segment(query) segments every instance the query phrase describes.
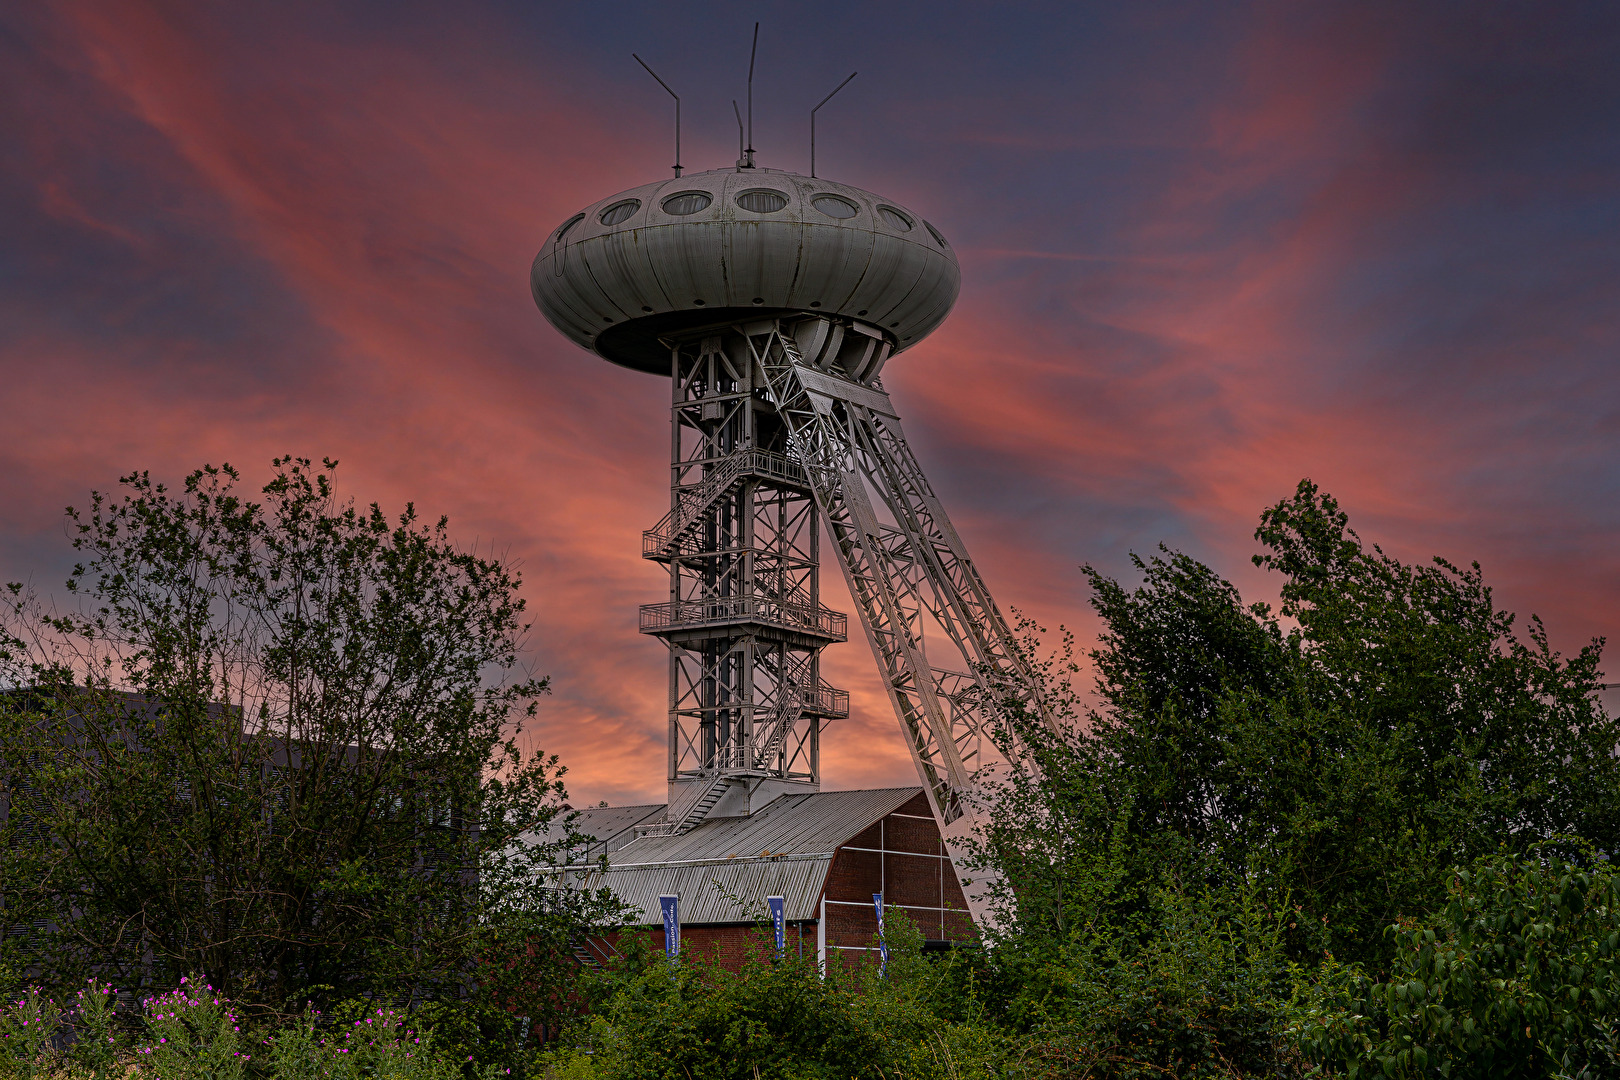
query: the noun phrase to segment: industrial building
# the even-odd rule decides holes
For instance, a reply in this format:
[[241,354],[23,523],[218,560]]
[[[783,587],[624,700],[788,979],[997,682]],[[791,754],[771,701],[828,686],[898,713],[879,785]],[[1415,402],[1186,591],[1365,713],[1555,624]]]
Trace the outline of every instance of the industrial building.
[[[733,965],[748,954],[750,932],[768,919],[764,897],[783,896],[788,950],[846,962],[864,959],[873,948],[877,927],[873,895],[882,894],[887,912],[904,911],[925,937],[925,948],[941,948],[972,937],[974,929],[957,873],[920,787],[784,794],[749,816],[710,818],[682,835],[668,834],[663,804],[583,810],[575,826],[595,840],[570,851],[569,883],[575,887],[608,888],[639,913],[653,949],[664,947],[659,896],[678,896],[683,951],[714,952]],[[585,944],[597,959],[604,959],[622,943],[617,935]]]
[[[674,176],[619,192],[583,208],[554,228],[533,262],[529,281],[536,305],[560,334],[604,360],[668,379],[671,425],[670,510],[642,535],[641,556],[668,571],[667,595],[640,608],[639,629],[668,646],[667,803],[587,810],[577,824],[591,839],[565,876],[576,883],[611,887],[650,927],[663,925],[660,895],[677,896],[685,942],[737,950],[772,896],[782,895],[794,944],[823,956],[865,954],[877,926],[874,893],[911,916],[937,944],[972,936],[971,905],[951,856],[972,827],[971,810],[991,770],[1022,761],[1020,723],[1053,724],[1011,631],[911,450],[880,376],[947,318],[962,280],[955,254],[941,230],[896,200],[814,175],[801,174],[755,166],[751,129],[734,167],[682,175],[678,107]],[[822,679],[821,651],[848,638],[848,617],[821,604],[820,573],[824,535],[849,590],[922,785],[871,791],[821,791],[820,742],[850,710],[849,695]]]

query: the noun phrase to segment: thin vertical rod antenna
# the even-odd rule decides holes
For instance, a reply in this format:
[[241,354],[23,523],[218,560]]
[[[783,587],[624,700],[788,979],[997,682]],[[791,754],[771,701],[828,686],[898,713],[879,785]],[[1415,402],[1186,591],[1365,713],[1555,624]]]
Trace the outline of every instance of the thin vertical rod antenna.
[[739,134],[739,149],[738,168],[744,167],[746,161],[744,147],[744,127],[742,117],[735,99],[733,100],[734,114],[736,116]]
[[675,178],[679,178],[682,171],[680,145],[681,115],[680,98],[638,55],[633,53],[633,58],[668,92],[675,102],[675,162],[673,168]]
[[746,152],[750,168],[753,164],[754,148],[752,144],[752,85],[754,74],[759,28],[760,23],[756,22],[754,30],[747,87],[747,147]]
[[816,175],[815,154],[815,123],[817,111],[826,104],[859,73],[854,71],[844,80],[816,106],[810,112],[810,174],[813,179]]

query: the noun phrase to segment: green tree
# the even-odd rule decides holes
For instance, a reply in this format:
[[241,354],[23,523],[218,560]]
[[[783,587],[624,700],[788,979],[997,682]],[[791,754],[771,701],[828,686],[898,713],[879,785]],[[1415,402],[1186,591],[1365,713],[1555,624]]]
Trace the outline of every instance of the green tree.
[[[480,964],[504,972],[532,951],[529,938],[554,942],[607,913],[599,897],[509,888],[549,852],[522,839],[557,818],[564,795],[557,759],[523,753],[517,740],[547,684],[518,672],[525,613],[518,574],[499,560],[455,548],[444,520],[424,525],[412,506],[396,517],[337,499],[333,463],[281,458],[258,499],[245,496],[231,467],[199,469],[174,493],[142,473],[123,478],[123,498],[94,493],[88,511],[68,511],[73,544],[81,558],[67,586],[75,606],[61,612],[12,584],[0,644],[0,750],[8,799],[0,880],[7,923],[33,930],[5,938],[11,970],[64,991],[93,973],[123,988],[167,988],[194,971],[247,1008],[283,1011],[359,997],[414,1005],[473,998]],[[570,964],[530,962],[527,1000],[509,1007],[561,1008]]]
[[1449,900],[1432,919],[1405,921],[1389,928],[1396,962],[1386,979],[1374,982],[1353,969],[1329,969],[1316,992],[1296,1012],[1292,1032],[1313,1059],[1349,1077],[1449,1077],[1468,1080],[1532,1076],[1593,1077],[1620,1075],[1620,876],[1607,866],[1584,867],[1543,849],[1526,856],[1492,855],[1448,876]]
[[[1062,738],[1025,723],[1036,771],[1012,775],[993,797],[979,858],[999,871],[993,930],[998,1009],[1019,1030],[1062,1027],[1093,1047],[1116,1031],[1122,1054],[1160,1068],[1184,1068],[1205,1050],[1243,1072],[1284,1072],[1289,1051],[1273,1039],[1290,988],[1283,959],[1314,967],[1326,953],[1382,971],[1395,961],[1398,944],[1383,931],[1401,918],[1419,918],[1446,905],[1444,870],[1505,847],[1515,853],[1562,834],[1611,845],[1620,828],[1620,730],[1596,699],[1601,640],[1566,659],[1552,650],[1539,619],[1518,639],[1513,615],[1498,611],[1478,566],[1407,565],[1362,542],[1335,501],[1307,481],[1260,519],[1258,564],[1281,574],[1281,609],[1243,602],[1233,585],[1193,558],[1169,551],[1134,562],[1143,580],[1132,589],[1086,567],[1104,630],[1089,657],[1097,682],[1090,702],[1073,685],[1082,668],[1068,642],[1038,663],[1048,702],[1068,727]],[[1165,1043],[1175,1029],[1211,1040]],[[1206,972],[1186,982],[1175,970]]]
[[1620,831],[1620,729],[1594,695],[1600,681],[1601,638],[1566,659],[1551,649],[1542,620],[1532,617],[1521,642],[1513,613],[1498,611],[1478,563],[1465,568],[1436,557],[1428,566],[1406,565],[1360,540],[1336,502],[1305,480],[1293,497],[1267,510],[1255,537],[1268,549],[1255,562],[1283,575],[1281,615],[1299,623],[1302,692],[1280,701],[1244,702],[1244,753],[1231,755],[1254,807],[1248,847],[1265,849],[1314,923],[1328,922],[1308,943],[1354,958],[1387,958],[1390,946],[1381,931],[1399,918],[1437,909],[1446,902],[1439,871],[1506,848],[1518,852],[1558,835],[1579,836],[1607,845]]

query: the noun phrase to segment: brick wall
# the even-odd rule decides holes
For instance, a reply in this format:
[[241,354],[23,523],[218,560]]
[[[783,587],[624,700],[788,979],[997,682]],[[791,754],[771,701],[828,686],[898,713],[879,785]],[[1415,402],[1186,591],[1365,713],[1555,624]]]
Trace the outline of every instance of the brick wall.
[[[681,954],[692,957],[718,957],[723,965],[736,971],[749,956],[767,955],[774,946],[774,939],[769,929],[750,923],[722,925],[683,925],[681,933]],[[662,955],[664,947],[663,927],[630,929],[610,932],[603,942],[612,949],[622,951],[629,938],[639,938],[654,955]],[[802,949],[805,954],[814,957],[816,949],[816,927],[814,922],[803,925],[790,922],[785,929],[786,947],[791,954]],[[608,955],[605,950],[597,948],[597,955]]]
[[954,865],[946,855],[942,839],[924,796],[919,795],[844,844],[836,851],[825,886],[826,940],[829,956],[837,955],[847,963],[875,958],[877,923],[872,894],[883,892],[886,911],[904,910],[928,941],[966,940],[976,936]]

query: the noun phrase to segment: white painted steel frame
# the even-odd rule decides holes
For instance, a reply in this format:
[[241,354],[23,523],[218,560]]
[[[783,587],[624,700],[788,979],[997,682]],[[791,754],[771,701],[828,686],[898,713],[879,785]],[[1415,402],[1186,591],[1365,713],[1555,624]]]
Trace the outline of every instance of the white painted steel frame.
[[819,512],[802,467],[787,454],[787,432],[766,399],[762,374],[737,336],[710,333],[672,346],[671,510],[643,538],[643,555],[668,565],[671,580],[667,603],[643,605],[640,629],[663,638],[670,648],[668,775],[673,791],[666,823],[680,833],[696,825],[722,798],[728,777],[767,778],[810,785],[819,783],[819,720],[848,714],[847,694],[826,685],[819,676],[820,649],[847,636],[847,617],[819,605]]
[[[1051,729],[1052,723],[1010,629],[905,440],[897,415],[875,374],[862,382],[846,377],[830,349],[807,360],[799,343],[825,340],[829,319],[765,320],[737,328],[768,385],[773,405],[789,430],[791,452],[804,467],[840,555],[840,562],[932,808],[942,823],[955,822],[969,807],[992,751],[1013,760],[1022,758],[1014,717],[1031,717]],[[938,622],[972,670],[959,672],[931,665],[923,642],[923,614]]]

